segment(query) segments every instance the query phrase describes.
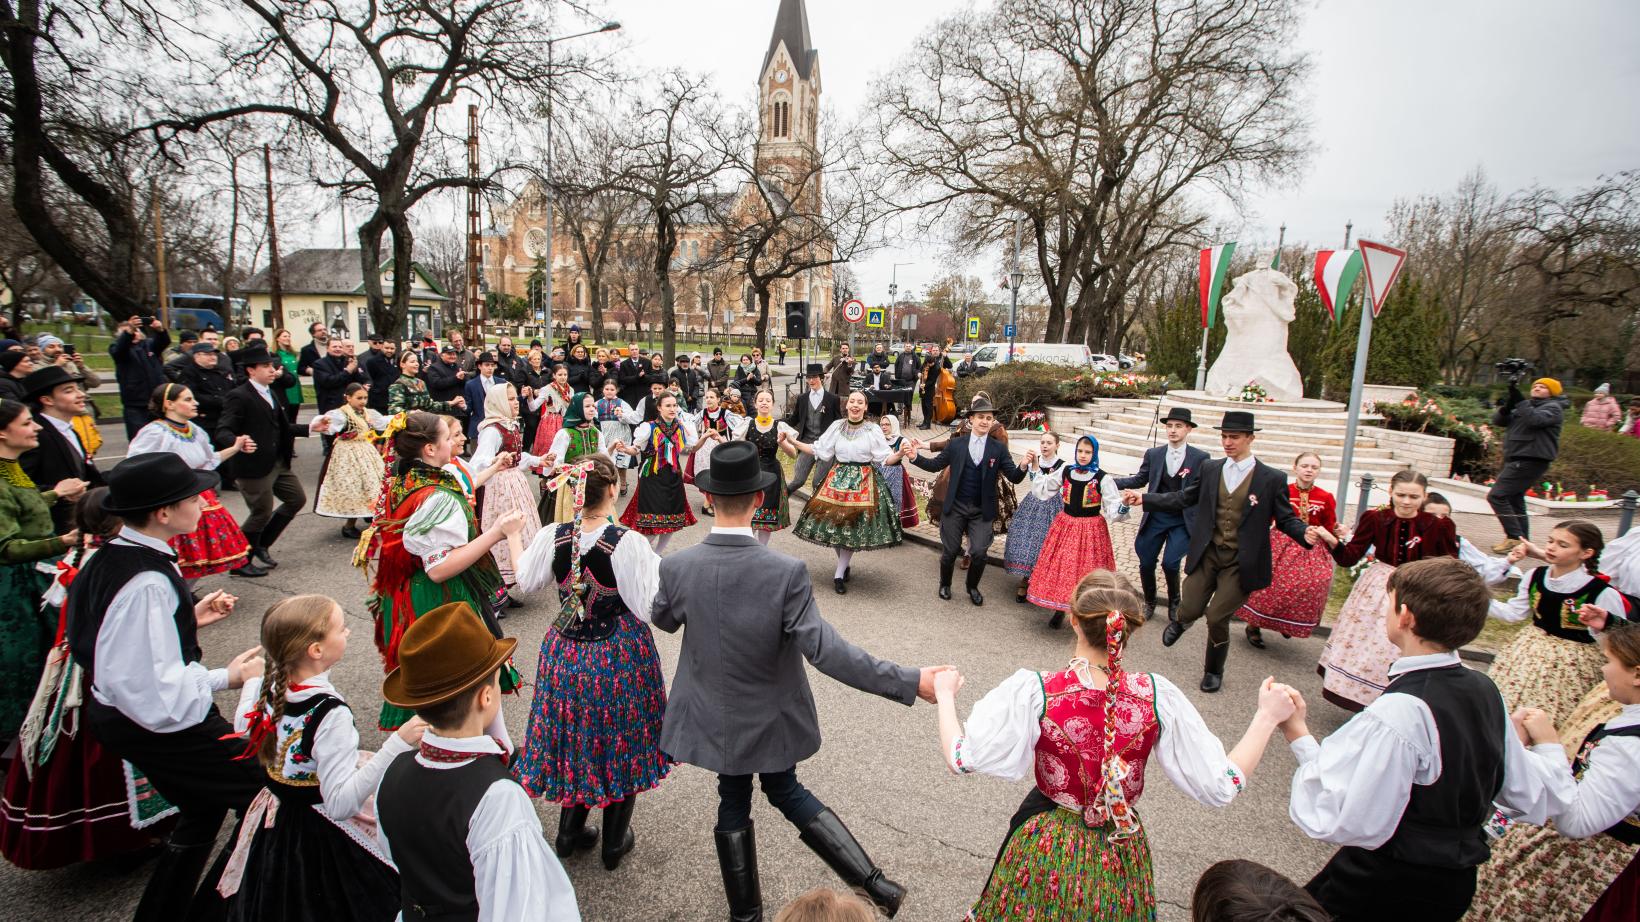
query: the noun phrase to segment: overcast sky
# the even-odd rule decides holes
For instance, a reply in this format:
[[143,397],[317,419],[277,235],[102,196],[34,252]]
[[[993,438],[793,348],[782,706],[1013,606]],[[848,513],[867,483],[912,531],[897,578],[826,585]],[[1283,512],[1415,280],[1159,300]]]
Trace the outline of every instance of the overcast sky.
[[[1253,190],[1241,215],[1229,209],[1220,217],[1243,248],[1273,248],[1279,224],[1287,223],[1287,241],[1338,245],[1347,219],[1355,222],[1356,236],[1380,237],[1385,213],[1395,198],[1453,190],[1463,175],[1479,165],[1505,193],[1536,182],[1564,189],[1586,184],[1601,174],[1640,167],[1640,43],[1640,3],[1635,0],[1318,0],[1311,4],[1301,41],[1315,63],[1309,94],[1318,152],[1294,188]],[[751,99],[780,0],[606,0],[605,9],[625,26],[615,38],[630,54],[628,69],[678,67],[710,73],[728,101]],[[821,59],[825,105],[846,116],[863,105],[871,79],[896,65],[919,33],[968,3],[963,0],[813,0],[808,5],[810,32]],[[884,302],[894,262],[902,291],[918,292],[944,269],[936,242],[910,240],[854,265],[869,303]],[[973,263],[988,283],[995,258]]]

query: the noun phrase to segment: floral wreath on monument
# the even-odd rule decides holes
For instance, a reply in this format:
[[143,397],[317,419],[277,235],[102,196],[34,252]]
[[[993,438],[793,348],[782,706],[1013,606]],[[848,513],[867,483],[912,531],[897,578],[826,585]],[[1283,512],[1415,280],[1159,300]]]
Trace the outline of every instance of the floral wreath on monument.
[[1274,398],[1269,395],[1266,389],[1254,380],[1249,380],[1241,389],[1239,393],[1229,398],[1231,400],[1249,403],[1275,402]]

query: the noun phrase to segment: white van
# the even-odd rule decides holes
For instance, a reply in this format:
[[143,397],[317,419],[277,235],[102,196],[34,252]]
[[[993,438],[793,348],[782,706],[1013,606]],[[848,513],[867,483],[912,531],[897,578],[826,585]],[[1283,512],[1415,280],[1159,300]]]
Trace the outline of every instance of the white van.
[[[1014,348],[1014,360],[1040,362],[1062,365],[1088,371],[1094,367],[1090,350],[1085,344],[1069,343],[1058,344],[1050,343],[1015,343]],[[974,354],[975,363],[980,367],[988,369],[1005,361],[1008,351],[1008,342],[994,342],[980,345]]]

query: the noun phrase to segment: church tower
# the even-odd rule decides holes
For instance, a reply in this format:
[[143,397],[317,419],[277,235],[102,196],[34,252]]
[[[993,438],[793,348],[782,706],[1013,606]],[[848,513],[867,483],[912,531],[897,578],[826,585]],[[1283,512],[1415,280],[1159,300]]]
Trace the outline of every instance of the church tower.
[[819,174],[814,174],[818,157],[817,135],[821,81],[818,52],[812,48],[804,0],[781,0],[759,81],[760,123],[757,158],[759,175],[783,177],[788,183],[802,182],[804,186],[799,195],[819,196]]

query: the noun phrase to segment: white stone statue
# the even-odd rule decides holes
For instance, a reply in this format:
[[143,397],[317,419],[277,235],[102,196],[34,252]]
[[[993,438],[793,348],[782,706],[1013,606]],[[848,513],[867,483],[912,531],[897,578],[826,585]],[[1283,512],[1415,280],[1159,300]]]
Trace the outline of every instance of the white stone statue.
[[1297,401],[1303,398],[1303,381],[1287,349],[1288,325],[1294,318],[1297,287],[1285,274],[1271,268],[1260,268],[1235,279],[1231,290],[1222,297],[1221,307],[1228,332],[1224,347],[1208,371],[1205,384],[1206,393],[1217,396],[1238,396],[1249,382],[1256,382],[1276,401]]

